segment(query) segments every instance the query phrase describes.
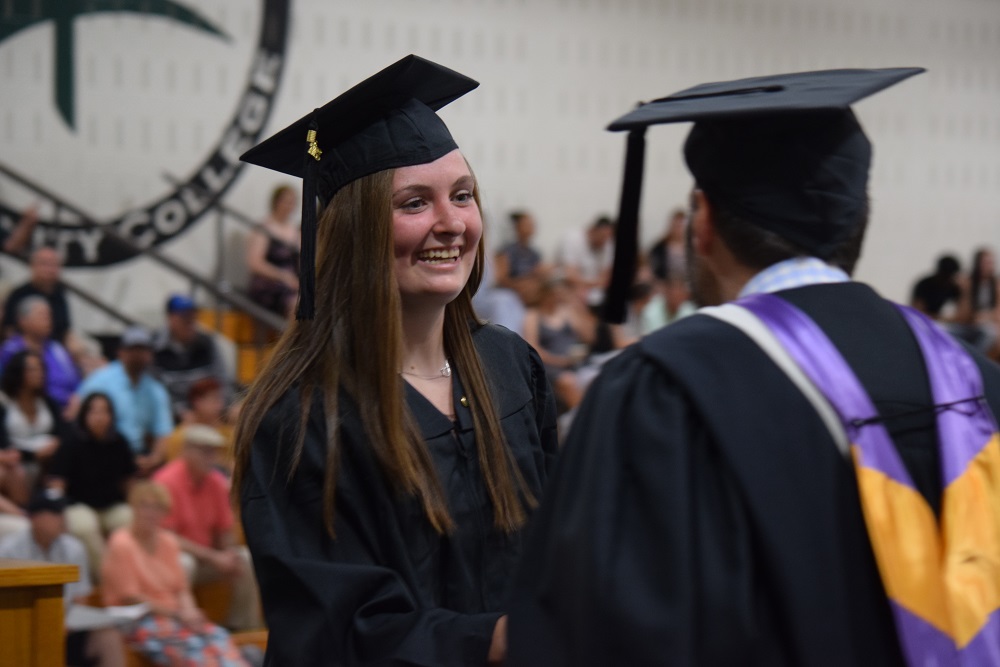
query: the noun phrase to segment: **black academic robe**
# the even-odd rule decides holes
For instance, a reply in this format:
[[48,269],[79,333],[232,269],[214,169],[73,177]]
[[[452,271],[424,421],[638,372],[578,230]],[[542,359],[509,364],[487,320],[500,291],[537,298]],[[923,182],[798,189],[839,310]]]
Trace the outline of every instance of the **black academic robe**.
[[[392,489],[375,457],[352,402],[341,392],[340,452],[335,502],[335,540],[324,528],[322,496],[327,429],[319,401],[314,402],[308,423],[302,460],[290,483],[286,483],[290,452],[299,418],[299,393],[291,390],[266,416],[254,440],[249,472],[242,493],[242,519],[260,587],[269,634],[267,664],[273,666],[311,665],[446,666],[484,665],[492,636],[521,547],[521,534],[507,535],[493,526],[493,510],[480,471],[470,413],[461,403],[463,393],[459,371],[452,376],[456,421],[452,422],[407,384],[407,399],[432,456],[456,527],[452,535],[437,536],[417,501]],[[476,329],[472,335],[487,375],[507,442],[531,493],[539,500],[556,450],[555,405],[537,354],[516,335],[495,325]]]
[[[696,315],[654,333],[610,362],[588,393],[571,430],[541,509],[535,514],[509,606],[509,666],[808,666],[903,665],[894,624],[865,529],[853,467],[840,453],[810,403],[754,342],[733,326],[706,315]],[[857,374],[883,416],[894,416],[885,423],[917,486],[934,508],[939,504],[935,422],[930,412],[906,414],[931,403],[924,366],[915,340],[896,310],[863,284],[814,285],[777,293],[803,310],[822,327]],[[1000,368],[978,357],[993,414],[1000,414]]]

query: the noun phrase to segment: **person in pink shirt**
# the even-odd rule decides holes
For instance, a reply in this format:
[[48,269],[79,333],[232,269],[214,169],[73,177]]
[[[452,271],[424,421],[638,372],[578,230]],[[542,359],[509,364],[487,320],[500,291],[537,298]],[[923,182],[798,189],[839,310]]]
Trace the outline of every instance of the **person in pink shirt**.
[[163,524],[165,528],[176,533],[182,552],[182,559],[190,581],[195,584],[226,578],[233,583],[232,599],[226,625],[232,630],[245,630],[263,627],[258,592],[247,548],[236,544],[233,512],[229,502],[229,481],[217,468],[218,458],[227,441],[216,429],[200,424],[191,424],[184,429],[184,445],[181,456],[167,464],[154,475],[154,480],[168,489],[172,500],[172,507]]
[[117,530],[111,536],[102,566],[102,593],[105,605],[147,604],[149,612],[128,628],[125,639],[132,648],[144,654],[158,664],[167,664],[177,667],[247,667],[247,663],[224,629],[206,620],[202,611],[197,607],[180,561],[181,550],[176,536],[161,528],[163,520],[171,506],[170,494],[161,485],[148,481],[139,481],[129,492],[129,502],[134,512],[131,525]]

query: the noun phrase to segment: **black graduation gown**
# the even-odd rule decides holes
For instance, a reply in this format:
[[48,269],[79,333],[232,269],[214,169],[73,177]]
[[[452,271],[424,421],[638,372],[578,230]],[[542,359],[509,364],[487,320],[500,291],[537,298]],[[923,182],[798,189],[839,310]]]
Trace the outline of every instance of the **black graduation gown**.
[[[326,427],[319,401],[312,404],[301,463],[291,482],[287,484],[288,458],[299,417],[299,396],[293,389],[266,416],[254,440],[249,472],[242,493],[242,519],[260,587],[269,631],[267,665],[418,665],[422,666],[483,665],[521,547],[520,533],[509,537],[493,527],[493,510],[480,472],[470,413],[461,403],[461,378],[453,374],[456,424],[440,413],[421,395],[407,385],[407,401],[428,444],[456,526],[452,535],[440,538],[430,526],[419,503],[391,490],[371,449],[351,401],[342,393],[339,468],[335,505],[335,540],[330,538],[321,518]],[[531,492],[539,499],[557,448],[554,403],[538,355],[515,334],[493,325],[474,330],[473,337],[486,371],[508,443]]]
[[[589,392],[572,427],[543,503],[533,520],[509,607],[509,666],[798,665],[903,665],[893,621],[866,533],[853,468],[840,453],[809,402],[751,340],[735,327],[706,315],[696,315],[654,333],[609,363]],[[823,328],[858,375],[882,415],[897,415],[885,423],[917,486],[935,507],[940,497],[927,487],[939,479],[935,423],[929,412],[903,418],[898,415],[930,403],[926,374],[915,340],[894,308],[862,284],[809,286],[778,293],[811,316]],[[978,357],[994,414],[1000,407],[1000,368]]]

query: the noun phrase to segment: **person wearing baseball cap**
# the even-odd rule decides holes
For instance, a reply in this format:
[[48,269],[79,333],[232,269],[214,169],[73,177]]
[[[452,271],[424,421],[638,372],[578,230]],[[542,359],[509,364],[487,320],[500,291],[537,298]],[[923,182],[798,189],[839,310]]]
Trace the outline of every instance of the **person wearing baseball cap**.
[[187,410],[187,399],[191,386],[200,379],[214,378],[222,384],[226,401],[230,400],[232,383],[221,354],[212,336],[199,330],[197,323],[197,305],[188,295],[174,294],[168,297],[165,307],[165,326],[156,331],[152,339],[153,357],[151,372],[166,388],[170,396],[172,412],[179,421]]
[[117,430],[129,441],[141,475],[147,475],[164,462],[166,439],[173,429],[174,422],[167,390],[150,372],[153,356],[153,337],[145,327],[135,325],[127,327],[120,339],[116,360],[93,372],[81,383],[68,409],[68,416],[74,418],[81,400],[92,393],[101,392],[110,397],[114,407]]
[[0,542],[0,558],[4,558],[76,565],[79,579],[63,586],[64,610],[67,614],[66,665],[93,664],[103,667],[121,667],[125,666],[124,645],[121,635],[115,627],[116,621],[109,616],[102,619],[102,610],[88,608],[85,613],[90,617],[83,626],[77,625],[72,607],[85,604],[93,590],[89,570],[89,563],[85,547],[79,540],[66,532],[64,513],[68,502],[59,489],[40,489],[31,496],[26,508],[31,525],[18,533],[9,535]]

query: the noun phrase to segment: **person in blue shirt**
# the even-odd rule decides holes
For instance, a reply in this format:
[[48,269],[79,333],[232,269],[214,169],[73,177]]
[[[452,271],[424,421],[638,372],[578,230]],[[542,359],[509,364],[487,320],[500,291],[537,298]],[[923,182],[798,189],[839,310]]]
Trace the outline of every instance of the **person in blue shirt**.
[[100,392],[107,394],[113,402],[117,429],[128,441],[135,455],[140,475],[146,475],[163,462],[166,437],[172,432],[174,426],[167,389],[148,372],[152,362],[152,337],[146,329],[134,325],[123,333],[118,351],[118,359],[88,376],[79,387],[69,410],[72,415],[80,401],[91,393]]

